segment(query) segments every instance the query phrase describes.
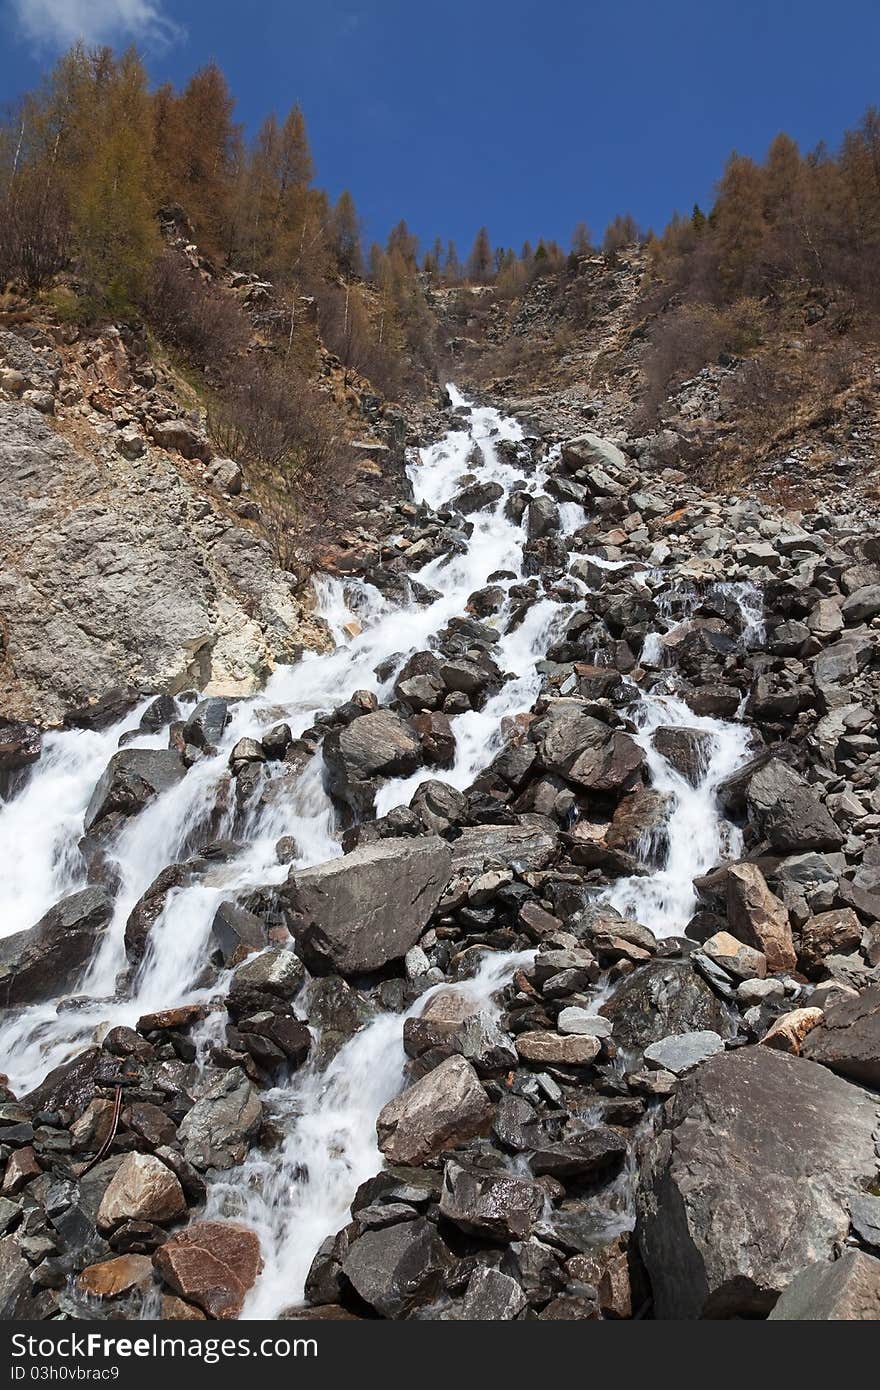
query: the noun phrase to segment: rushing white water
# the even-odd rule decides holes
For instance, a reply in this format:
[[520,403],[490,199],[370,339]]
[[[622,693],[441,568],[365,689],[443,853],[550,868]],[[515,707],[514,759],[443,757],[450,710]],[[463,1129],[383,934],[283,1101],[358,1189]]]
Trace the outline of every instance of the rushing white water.
[[[226,983],[201,984],[212,920],[220,902],[287,876],[274,848],[281,835],[294,837],[299,868],[340,854],[334,810],[323,786],[321,758],[312,758],[298,778],[280,765],[268,768],[272,792],[243,816],[231,795],[228,757],[234,743],[285,720],[295,736],[360,688],[389,699],[394,677],[412,652],[424,649],[490,578],[506,591],[523,578],[524,529],[505,513],[511,491],[542,492],[547,471],[499,453],[498,441],[522,442],[521,426],[491,409],[471,406],[451,387],[453,406],[468,407],[459,427],[413,459],[409,471],[415,500],[437,510],[455,496],[466,473],[502,486],[499,502],[471,517],[473,532],[460,553],[440,555],[410,576],[438,596],[428,603],[392,601],[366,582],[321,576],[316,582],[318,606],[338,645],[329,655],[307,654],[294,666],[278,669],[259,696],[236,703],[216,755],[200,759],[180,783],[128,821],[107,852],[117,882],[113,919],[79,986],[73,1010],[52,1001],[19,1011],[0,1030],[0,1053],[14,1089],[24,1092],[116,1023],[134,1024],[143,1013],[221,994]],[[375,1137],[375,1115],[403,1082],[402,1015],[384,1013],[351,1039],[324,1070],[314,1061],[266,1098],[284,1135],[280,1150],[256,1155],[211,1187],[209,1212],[245,1217],[260,1233],[266,1268],[245,1309],[246,1317],[271,1316],[301,1298],[304,1278],[318,1244],[344,1224],[354,1190],[382,1164]],[[746,755],[746,732],[739,726],[697,717],[671,695],[644,695],[637,718],[654,788],[671,794],[667,861],[657,873],[618,882],[607,897],[661,935],[682,930],[693,910],[692,878],[737,848],[736,832],[718,817],[714,788]],[[0,809],[0,885],[5,909],[1,933],[29,928],[57,899],[86,885],[86,869],[78,847],[90,793],[124,733],[127,747],[166,747],[169,731],[142,734],[139,711],[103,733],[53,733],[17,795]],[[465,790],[501,748],[503,718],[530,708],[542,687],[537,667],[568,622],[574,606],[541,592],[519,623],[511,628],[512,598],[487,622],[499,632],[494,658],[509,678],[481,709],[453,718],[455,765],[388,782],[377,793],[376,814],[406,803],[428,775]],[[237,841],[238,852],[169,894],[132,986],[117,996],[117,977],[125,969],[124,930],[131,909],[165,865],[186,859],[217,838]],[[713,747],[704,779],[694,789],[653,749],[651,734],[660,724],[681,724],[709,731]],[[489,956],[474,979],[462,985],[485,1006],[515,971],[519,956]],[[581,507],[560,505],[562,535],[574,535],[586,520]],[[755,640],[761,615],[754,602],[746,615],[747,640]],[[226,1016],[212,1014],[201,1029],[203,1043]],[[625,562],[596,560],[598,568],[619,569]],[[586,592],[585,582],[573,580],[568,593]]]
[[[667,694],[644,695],[635,715],[638,722],[637,740],[645,750],[652,789],[670,798],[671,811],[665,824],[667,847],[664,865],[652,873],[617,879],[605,898],[614,908],[648,926],[658,938],[682,933],[697,906],[692,880],[723,859],[736,857],[742,845],[739,830],[719,815],[715,794],[719,783],[732,774],[748,754],[749,732],[745,726],[696,715],[681,701]],[[706,769],[697,787],[680,774],[655,747],[651,736],[660,726],[676,726],[699,730],[711,735]]]
[[[388,696],[394,675],[380,682],[375,669],[393,657],[396,670],[464,609],[469,596],[499,570],[516,576],[499,582],[506,588],[522,577],[525,530],[505,515],[505,503],[512,490],[540,492],[545,473],[501,458],[495,443],[523,439],[520,424],[487,407],[470,407],[460,427],[414,458],[409,469],[415,500],[436,509],[456,494],[464,474],[477,470],[481,482],[500,482],[504,493],[496,505],[472,517],[473,532],[463,553],[439,556],[411,576],[441,596],[429,604],[391,602],[366,582],[318,579],[318,608],[339,644],[329,655],[307,654],[297,665],[278,669],[259,696],[235,704],[216,756],[201,759],[180,783],[129,820],[107,853],[119,880],[112,921],[78,989],[78,1008],[57,1010],[55,1000],[20,1011],[0,1029],[0,1052],[13,1087],[23,1092],[116,1023],[133,1025],[144,1012],[208,998],[211,992],[196,985],[218,903],[250,888],[279,881],[288,870],[277,863],[275,844],[283,834],[294,837],[300,852],[297,867],[322,862],[340,853],[332,806],[322,786],[320,758],[313,759],[299,779],[250,817],[242,829],[229,790],[228,755],[235,742],[285,719],[295,736],[359,688]],[[43,756],[16,797],[0,810],[0,883],[4,896],[3,933],[30,928],[56,900],[86,885],[86,868],[78,849],[84,815],[93,787],[123,735],[138,729],[141,709],[103,733],[70,732],[49,735]],[[509,616],[507,605],[493,621],[499,630],[498,665],[515,676],[482,708],[453,720],[458,753],[447,780],[465,788],[501,747],[501,718],[529,707],[540,689],[536,668],[571,608],[542,597],[513,632],[504,632]],[[151,946],[128,994],[116,997],[117,976],[125,969],[124,929],[133,906],[166,865],[187,858],[212,838],[235,838],[242,843],[238,854],[189,886],[172,891],[151,934]],[[424,774],[382,787],[376,813],[407,801]],[[125,738],[128,747],[166,746],[167,730]],[[354,638],[343,630],[355,617],[362,629]],[[453,406],[469,405],[452,387]]]
[[[424,993],[406,1014],[382,1013],[344,1045],[324,1071],[310,1062],[298,1073],[290,1087],[268,1094],[267,1101],[288,1133],[280,1152],[251,1153],[243,1166],[214,1184],[210,1196],[209,1214],[242,1218],[259,1231],[265,1268],[241,1315],[246,1318],[270,1318],[302,1299],[306,1275],[319,1244],[346,1224],[350,1202],[358,1186],[382,1168],[382,1157],[377,1145],[376,1118],[380,1110],[402,1087],[406,1059],[401,1035],[405,1019],[421,1012],[429,998],[445,985],[440,985]],[[488,954],[474,977],[454,986],[489,1014],[498,1013],[492,998],[518,968],[531,961],[533,952]]]

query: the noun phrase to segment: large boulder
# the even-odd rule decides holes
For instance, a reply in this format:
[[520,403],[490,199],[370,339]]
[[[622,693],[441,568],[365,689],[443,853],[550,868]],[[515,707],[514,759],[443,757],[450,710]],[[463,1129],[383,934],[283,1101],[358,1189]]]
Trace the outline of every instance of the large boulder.
[[348,805],[357,816],[364,816],[371,810],[378,781],[386,777],[409,775],[418,768],[422,760],[422,747],[415,732],[407,722],[391,710],[381,709],[354,719],[349,725],[330,731],[325,738],[322,751],[327,774],[328,787],[332,795]]
[[811,1031],[802,1050],[805,1056],[830,1068],[841,1075],[880,1090],[880,985],[873,985],[856,996],[848,995],[827,1007],[822,1024]]
[[171,1169],[158,1158],[150,1154],[133,1152],[126,1155],[106,1188],[97,1213],[97,1228],[105,1235],[127,1220],[144,1221],[164,1225],[185,1213],[187,1205],[181,1184]]
[[836,850],[843,844],[845,837],[812,787],[784,763],[777,759],[770,759],[751,777],[747,792],[747,804],[749,819],[761,835],[767,839],[774,850],[787,854],[798,853],[807,850]]
[[100,821],[114,812],[127,816],[137,814],[156,796],[174,786],[185,776],[186,768],[179,754],[175,750],[124,748],[113,756],[94,789],[84,816],[84,827],[88,832]]
[[610,999],[598,1011],[612,1022],[614,1039],[619,1047],[636,1052],[673,1034],[686,1034],[698,1030],[708,1030],[726,1037],[729,1027],[724,1006],[709,986],[687,961],[663,959],[651,962],[620,981]]
[[576,702],[562,701],[537,728],[540,755],[545,768],[588,790],[600,793],[618,793],[632,786],[638,778],[645,761],[645,753],[628,734],[610,728],[603,722],[584,712],[584,708]]
[[492,1120],[493,1108],[473,1066],[460,1056],[452,1056],[384,1106],[376,1120],[379,1147],[390,1163],[412,1165],[425,1163],[446,1148],[452,1148],[478,1135],[487,1133]]
[[292,871],[282,893],[289,926],[304,960],[317,971],[356,975],[375,971],[404,956],[418,939],[436,907],[450,877],[452,858],[448,845],[436,835],[415,839],[390,839],[358,849],[345,856],[302,871]]
[[113,902],[102,887],[90,887],[69,896],[57,904],[32,928],[0,939],[0,1004],[5,1007],[20,1004],[32,1004],[72,991],[112,918]]
[[797,1272],[816,1260],[830,1259],[850,1229],[849,1201],[876,1173],[873,1134],[880,1118],[879,1099],[807,1061],[758,1046],[713,1057],[682,1081],[671,1103],[670,1126],[650,1146],[644,1155],[638,1199],[638,1242],[652,1283],[656,1313],[659,1318],[750,1317],[766,1315]]
[[542,1213],[546,1202],[546,1191],[539,1183],[511,1172],[504,1168],[490,1168],[449,1160],[445,1163],[440,1205],[441,1215],[467,1234],[502,1242],[524,1239]]

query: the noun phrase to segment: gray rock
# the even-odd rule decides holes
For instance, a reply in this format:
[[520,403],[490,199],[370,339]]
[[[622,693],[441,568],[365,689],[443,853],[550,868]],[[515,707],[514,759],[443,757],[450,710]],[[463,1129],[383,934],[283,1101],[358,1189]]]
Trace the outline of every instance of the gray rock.
[[445,1165],[440,1202],[440,1213],[465,1233],[501,1242],[525,1238],[543,1211],[547,1193],[538,1183],[513,1173],[504,1168],[485,1168],[448,1159]]
[[853,625],[868,621],[880,614],[880,585],[874,584],[858,588],[845,599],[841,606],[841,613],[847,625]]
[[0,550],[6,558],[0,577],[0,608],[4,616],[4,642],[0,654],[0,707],[9,718],[60,720],[67,710],[85,708],[111,689],[161,689],[173,692],[211,682],[233,693],[252,694],[261,684],[275,661],[290,661],[304,647],[328,642],[319,624],[305,616],[265,541],[256,535],[231,526],[218,541],[213,527],[195,519],[203,501],[196,481],[160,452],[122,468],[96,446],[93,455],[72,447],[41,414],[19,402],[0,402]]
[[234,1067],[223,1073],[213,1081],[184,1117],[178,1130],[185,1158],[195,1168],[201,1171],[211,1168],[225,1170],[241,1163],[260,1127],[263,1110],[258,1093],[240,1068]]
[[721,1001],[687,961],[659,960],[648,964],[622,980],[618,985],[613,996],[600,1009],[601,1014],[612,1021],[615,1041],[621,1047],[642,1052],[645,1046],[673,1034],[707,1029],[725,1036],[728,1030],[727,1016]]
[[557,1017],[557,1030],[563,1034],[582,1034],[598,1038],[610,1036],[612,1032],[612,1026],[609,1020],[598,1015],[592,1014],[586,1009],[575,1006],[569,1006],[562,1009]]
[[84,818],[84,827],[88,831],[109,814],[116,813],[128,816],[137,814],[158,795],[178,784],[185,775],[186,769],[179,754],[172,750],[127,748],[114,754],[92,793]]
[[804,1044],[803,1055],[830,1068],[841,1075],[875,1088],[880,1088],[880,985],[873,985],[855,996],[848,996],[827,1004],[824,1021],[809,1034]]
[[710,1029],[693,1032],[670,1036],[648,1046],[644,1052],[644,1058],[648,1065],[658,1070],[665,1070],[679,1077],[690,1071],[710,1057],[724,1050],[723,1039]]
[[839,1321],[880,1320],[880,1260],[860,1251],[846,1250],[835,1262],[811,1264],[799,1273],[786,1288],[769,1315],[769,1320],[834,1320]]
[[678,726],[661,726],[654,730],[652,738],[655,749],[695,788],[702,780],[709,762],[714,741],[713,735],[705,731]]
[[872,1249],[876,1253],[880,1252],[880,1196],[872,1195],[866,1193],[853,1196],[850,1202],[850,1208],[853,1231],[861,1242]]
[[457,1314],[460,1320],[498,1321],[516,1319],[527,1305],[525,1293],[515,1279],[499,1270],[480,1265],[473,1273]]
[[413,1220],[366,1232],[353,1242],[341,1264],[343,1275],[364,1301],[384,1318],[401,1318],[438,1297],[442,1289],[444,1275],[453,1258],[431,1223],[420,1217]]
[[644,1157],[639,1194],[638,1241],[653,1287],[658,1318],[766,1316],[795,1274],[815,1258],[829,1258],[850,1230],[849,1202],[875,1170],[873,1133],[878,1123],[878,1099],[812,1063],[767,1048],[753,1047],[715,1056],[681,1081],[671,1104],[671,1126],[654,1141]]
[[422,746],[410,725],[392,710],[382,709],[357,718],[341,729],[332,730],[323,741],[323,758],[327,771],[328,787],[332,794],[349,805],[357,815],[364,816],[371,810],[378,780],[392,776],[406,776],[415,771],[422,761]]
[[0,1003],[4,1007],[20,1004],[32,1004],[72,991],[111,920],[113,905],[109,895],[101,887],[89,887],[69,896],[56,905],[32,928],[0,939]]
[[417,839],[388,839],[309,869],[292,871],[283,890],[283,902],[290,929],[307,964],[318,971],[334,970],[344,975],[366,974],[406,955],[418,939],[438,903],[450,877],[452,859],[448,845],[437,836]]
[[783,853],[793,853],[809,850],[835,850],[842,845],[845,837],[819,799],[815,791],[796,773],[778,759],[771,759],[753,775],[748,787],[747,798],[749,814],[761,833],[767,837],[774,849]]

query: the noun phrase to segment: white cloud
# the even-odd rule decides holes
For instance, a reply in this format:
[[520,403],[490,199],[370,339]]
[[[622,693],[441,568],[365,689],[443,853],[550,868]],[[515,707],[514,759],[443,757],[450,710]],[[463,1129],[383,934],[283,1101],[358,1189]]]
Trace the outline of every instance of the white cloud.
[[22,37],[39,48],[62,49],[82,38],[87,44],[110,43],[120,40],[138,42],[147,46],[162,47],[183,37],[184,30],[165,13],[162,0],[11,0],[11,8]]

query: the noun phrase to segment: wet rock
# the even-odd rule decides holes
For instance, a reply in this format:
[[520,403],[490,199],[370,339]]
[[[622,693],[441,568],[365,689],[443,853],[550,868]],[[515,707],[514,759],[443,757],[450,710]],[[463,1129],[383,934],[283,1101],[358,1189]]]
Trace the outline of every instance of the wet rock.
[[448,845],[436,836],[416,840],[392,839],[364,847],[333,861],[302,871],[292,871],[282,894],[289,926],[305,962],[314,969],[352,975],[375,971],[400,958],[416,943],[438,903],[450,877],[452,859]]
[[125,748],[114,754],[92,793],[84,818],[84,828],[88,832],[99,822],[114,812],[127,817],[137,814],[158,795],[174,787],[185,775],[186,769],[178,753],[172,750]]
[[72,990],[90,959],[112,916],[112,900],[102,887],[90,887],[71,895],[55,905],[33,928],[0,939],[0,1004],[5,1007],[21,1004],[32,1004]]
[[644,1059],[649,1067],[670,1072],[679,1077],[690,1071],[701,1063],[724,1050],[723,1040],[718,1034],[710,1030],[702,1030],[694,1032],[682,1033],[662,1039],[645,1048]]
[[874,1170],[873,1133],[878,1116],[877,1098],[809,1062],[757,1046],[713,1057],[682,1081],[672,1101],[671,1126],[652,1143],[644,1160],[639,1195],[638,1241],[652,1284],[658,1318],[765,1316],[796,1273],[818,1255],[830,1257],[849,1229],[848,1201]]
[[205,1093],[186,1114],[179,1127],[179,1135],[187,1161],[197,1170],[204,1171],[210,1168],[225,1170],[242,1162],[262,1120],[262,1105],[256,1090],[240,1068],[233,1067],[216,1078],[209,1086]]
[[729,866],[727,873],[727,909],[732,933],[765,955],[769,971],[782,971],[795,969],[797,962],[787,910],[782,902],[770,892],[760,868],[756,864],[743,862]]
[[880,985],[873,985],[857,995],[847,995],[826,1005],[824,1021],[809,1034],[803,1046],[803,1055],[841,1075],[875,1088],[880,1088]]
[[215,914],[211,928],[212,943],[220,953],[225,964],[233,963],[244,954],[253,951],[262,951],[267,943],[267,928],[260,917],[231,901],[220,904]]
[[257,954],[251,955],[235,969],[227,997],[228,1004],[235,1008],[238,1000],[250,999],[254,995],[266,994],[284,1000],[292,1000],[303,983],[305,972],[303,964],[295,952],[284,946],[273,946]]
[[463,489],[452,498],[450,505],[463,515],[470,515],[478,511],[485,510],[499,501],[504,496],[504,488],[500,483],[488,481],[486,482],[476,482]]
[[645,757],[644,752],[628,734],[612,730],[605,724],[582,711],[580,706],[561,702],[566,708],[554,713],[536,729],[542,761],[547,770],[558,773],[574,784],[599,793],[621,792],[631,786],[641,771]]
[[440,1214],[467,1234],[479,1236],[494,1241],[505,1242],[525,1237],[543,1210],[547,1194],[539,1184],[514,1174],[503,1168],[485,1168],[448,1159],[445,1166],[440,1202]]
[[372,806],[378,779],[393,776],[407,776],[416,770],[422,761],[422,748],[414,731],[400,716],[389,710],[383,709],[356,719],[347,727],[331,730],[325,738],[322,751],[330,793],[348,805],[355,814],[362,816],[368,813]]
[[163,869],[135,905],[126,921],[125,934],[125,944],[126,956],[130,964],[136,966],[141,962],[145,954],[152,929],[164,910],[169,892],[192,881],[195,872],[193,864],[171,864]]
[[255,1231],[232,1222],[197,1221],[163,1244],[153,1256],[153,1265],[167,1285],[189,1303],[194,1304],[213,1318],[235,1318],[240,1314],[247,1294],[254,1285],[262,1267],[259,1239]]
[[440,834],[459,822],[467,814],[467,802],[463,794],[442,781],[428,780],[419,786],[413,796],[410,805],[426,831],[432,834]]
[[705,731],[678,726],[661,726],[654,730],[652,738],[655,749],[695,788],[702,781],[711,756],[714,740],[713,735]]
[[512,1320],[517,1318],[527,1305],[526,1297],[521,1287],[514,1278],[496,1269],[480,1266],[472,1274],[458,1312],[458,1317],[464,1321],[472,1320],[487,1321]]
[[529,1166],[536,1175],[548,1175],[561,1181],[579,1180],[618,1166],[624,1159],[627,1149],[625,1141],[614,1129],[604,1125],[595,1125],[591,1129],[571,1135],[556,1143],[539,1143],[529,1159]]
[[813,1263],[797,1274],[784,1291],[769,1315],[769,1320],[834,1320],[839,1321],[880,1320],[880,1260],[861,1251],[845,1250],[839,1259],[831,1263]]
[[722,1004],[714,992],[693,969],[689,962],[672,959],[651,962],[619,982],[611,999],[601,1006],[599,1012],[612,1021],[615,1040],[620,1047],[641,1052],[650,1044],[675,1033],[708,1030],[724,1035],[727,1031],[727,1017]]
[[355,1240],[342,1263],[342,1272],[359,1296],[383,1318],[404,1318],[417,1307],[431,1302],[441,1293],[445,1273],[453,1258],[432,1224],[421,1218],[366,1232]]
[[186,1200],[178,1179],[164,1163],[151,1154],[131,1153],[125,1156],[103,1195],[97,1214],[97,1228],[105,1235],[126,1220],[141,1220],[163,1225],[184,1214],[186,1210]]
[[27,723],[0,718],[0,778],[8,780],[8,775],[39,761],[41,749],[41,734],[37,727]]
[[198,703],[183,727],[182,736],[184,743],[205,752],[213,752],[221,741],[227,720],[228,710],[227,701],[220,697],[210,697]]
[[474,1069],[464,1058],[452,1056],[388,1103],[378,1115],[377,1126],[379,1147],[389,1162],[397,1164],[419,1164],[475,1136],[487,1133],[492,1120],[493,1108]]
[[464,1056],[482,1075],[516,1066],[516,1054],[510,1041],[499,1029],[492,1016],[463,991],[447,989],[433,994],[419,1015],[405,1020],[403,1028],[404,1048],[408,1056],[416,1058],[429,1051],[436,1051],[440,1054]]
[[456,751],[456,741],[448,716],[441,712],[427,712],[415,716],[413,726],[421,744],[426,762],[434,766],[449,767],[454,762]]

